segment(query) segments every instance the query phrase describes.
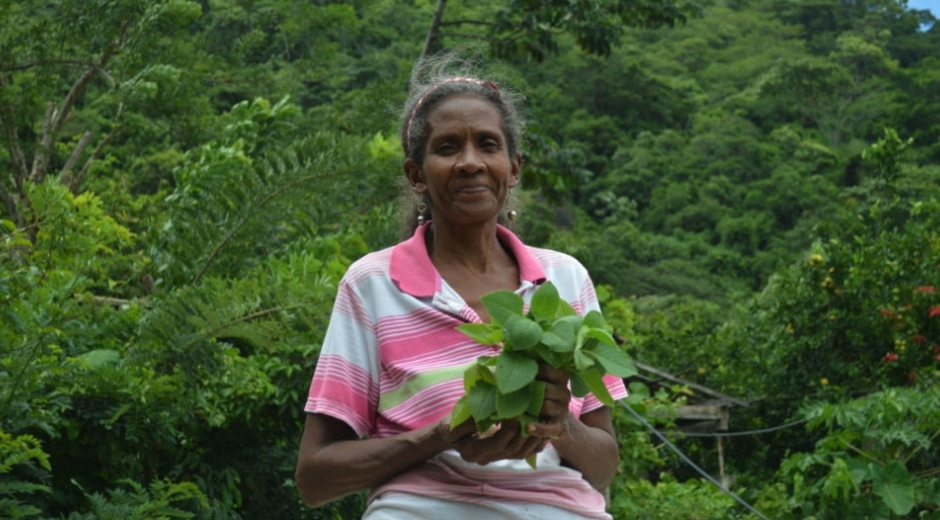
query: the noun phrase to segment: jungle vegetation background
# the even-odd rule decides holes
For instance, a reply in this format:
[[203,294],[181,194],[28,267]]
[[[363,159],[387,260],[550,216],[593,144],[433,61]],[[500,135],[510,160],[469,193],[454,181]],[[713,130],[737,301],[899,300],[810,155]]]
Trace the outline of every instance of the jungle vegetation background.
[[[311,511],[300,502],[292,479],[307,390],[338,280],[351,260],[397,241],[400,155],[395,128],[409,73],[432,33],[430,52],[462,45],[488,55],[489,73],[525,94],[528,123],[520,232],[530,244],[570,252],[587,266],[598,285],[607,318],[632,358],[749,402],[731,415],[731,430],[763,432],[724,439],[724,458],[733,491],[769,518],[939,519],[940,507],[940,26],[931,15],[894,0],[537,1],[323,0],[0,0],[0,448],[0,518],[188,518],[356,518],[365,503],[360,493]],[[758,517],[694,473],[621,408],[615,411],[622,452],[621,472],[610,492],[614,518],[752,519]],[[652,392],[636,386],[628,404],[668,430],[668,411],[687,398],[686,388]],[[673,441],[711,474],[718,474],[715,439],[674,436]]]

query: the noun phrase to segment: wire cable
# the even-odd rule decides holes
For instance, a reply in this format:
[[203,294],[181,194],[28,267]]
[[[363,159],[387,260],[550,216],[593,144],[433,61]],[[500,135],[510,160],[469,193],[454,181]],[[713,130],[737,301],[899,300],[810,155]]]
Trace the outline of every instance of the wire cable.
[[674,434],[680,437],[705,437],[709,438],[716,437],[725,437],[748,436],[762,434],[784,429],[808,422],[805,420],[800,420],[777,426],[755,430],[736,432],[702,433],[657,430],[663,433],[670,434]]
[[716,487],[763,520],[769,520],[768,518],[734,493],[729,490],[695,463],[672,443],[668,440],[664,434],[657,430],[643,417],[623,401],[618,401],[623,407],[663,442],[685,462]]

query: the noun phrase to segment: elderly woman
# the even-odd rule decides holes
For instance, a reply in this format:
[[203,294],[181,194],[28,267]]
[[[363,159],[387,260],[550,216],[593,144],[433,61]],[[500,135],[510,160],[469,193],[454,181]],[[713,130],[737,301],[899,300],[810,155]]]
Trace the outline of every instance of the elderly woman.
[[[572,397],[566,372],[542,364],[537,377],[546,384],[539,422],[530,424],[524,433],[517,421],[504,421],[493,435],[478,435],[472,420],[450,428],[450,411],[463,393],[463,370],[480,356],[493,354],[496,347],[478,344],[454,329],[462,323],[487,323],[490,318],[480,296],[499,290],[512,290],[528,302],[538,286],[550,279],[563,299],[581,314],[598,307],[593,285],[583,265],[566,254],[527,246],[502,224],[516,213],[505,208],[521,172],[521,123],[512,94],[492,82],[470,76],[440,74],[437,66],[430,75],[418,71],[412,81],[412,93],[404,109],[400,133],[405,157],[403,167],[412,203],[410,237],[390,248],[369,254],[354,263],[342,279],[305,408],[307,414],[295,476],[303,499],[311,508],[359,490],[371,490],[365,519],[608,519],[603,493],[617,471],[619,455],[609,409],[593,396]],[[622,380],[608,376],[604,381],[615,400],[626,396]],[[537,454],[536,470],[522,459]]]

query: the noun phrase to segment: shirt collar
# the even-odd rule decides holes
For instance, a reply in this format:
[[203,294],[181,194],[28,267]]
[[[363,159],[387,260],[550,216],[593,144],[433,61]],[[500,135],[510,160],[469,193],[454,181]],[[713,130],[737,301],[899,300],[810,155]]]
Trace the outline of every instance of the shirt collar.
[[[393,247],[390,263],[390,275],[394,283],[404,292],[416,297],[433,297],[441,288],[441,278],[428,255],[425,238],[432,222],[427,222],[418,226],[413,236]],[[497,224],[497,238],[514,256],[518,265],[521,282],[527,281],[537,285],[545,282],[546,278],[544,271],[539,263],[520,239],[505,227]]]

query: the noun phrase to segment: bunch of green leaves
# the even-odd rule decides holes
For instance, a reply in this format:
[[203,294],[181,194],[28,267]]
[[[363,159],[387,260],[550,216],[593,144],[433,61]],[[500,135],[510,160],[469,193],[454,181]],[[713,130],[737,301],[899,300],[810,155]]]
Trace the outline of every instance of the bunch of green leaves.
[[556,287],[549,281],[537,288],[532,298],[528,312],[524,312],[524,299],[512,291],[496,291],[483,296],[481,300],[491,317],[491,323],[470,323],[457,326],[458,330],[481,344],[503,346],[498,356],[482,356],[464,372],[465,395],[455,405],[451,421],[452,427],[472,418],[480,432],[504,420],[519,419],[524,432],[529,423],[538,422],[546,384],[536,378],[541,362],[566,371],[569,375],[572,394],[580,398],[591,392],[604,404],[613,407],[614,401],[603,381],[603,376],[609,373],[624,378],[637,373],[633,363],[620,349],[610,333],[600,312],[593,310],[581,317],[567,302],[560,298]]
[[940,519],[940,471],[936,439],[940,431],[940,390],[935,381],[921,383],[920,387],[894,387],[843,403],[815,402],[801,409],[800,415],[807,420],[807,430],[825,430],[825,436],[817,442],[812,453],[795,453],[783,462],[779,471],[786,485],[790,487],[787,518],[873,518],[884,519],[907,518]]
[[[47,471],[51,470],[48,454],[44,452],[38,439],[29,435],[12,435],[0,428],[0,516],[7,518],[27,519],[37,517],[42,512],[28,501],[27,495],[39,492],[50,493],[51,489],[45,485],[34,482],[41,473],[37,473],[37,466]],[[24,481],[23,474],[33,476]],[[17,470],[27,468],[26,472],[17,472]]]

